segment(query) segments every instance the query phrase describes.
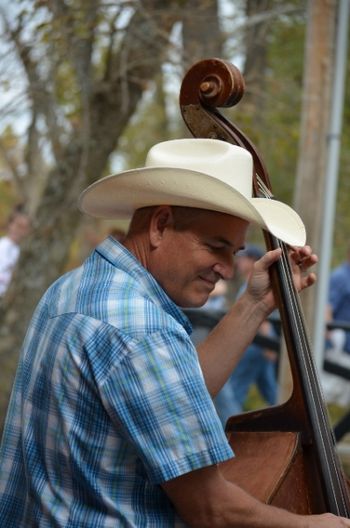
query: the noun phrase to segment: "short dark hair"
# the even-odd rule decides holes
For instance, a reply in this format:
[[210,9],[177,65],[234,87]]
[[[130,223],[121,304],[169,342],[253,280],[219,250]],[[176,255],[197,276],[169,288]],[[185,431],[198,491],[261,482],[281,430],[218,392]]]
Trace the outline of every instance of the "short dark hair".
[[248,244],[244,249],[239,251],[236,255],[237,257],[241,256],[245,256],[250,258],[256,261],[260,259],[264,254],[265,253],[261,247],[252,244]]
[[27,212],[26,212],[24,203],[17,203],[12,209],[8,217],[7,224],[11,224],[15,218],[19,215],[27,215]]

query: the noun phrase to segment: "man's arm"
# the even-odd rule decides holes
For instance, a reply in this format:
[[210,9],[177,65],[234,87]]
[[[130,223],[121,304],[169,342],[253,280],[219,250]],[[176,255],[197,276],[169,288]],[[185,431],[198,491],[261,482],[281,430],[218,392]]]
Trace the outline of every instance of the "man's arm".
[[350,520],[342,519],[329,514],[310,516],[302,516],[291,513],[285,510],[261,503],[234,484],[226,480],[220,472],[219,466],[211,466],[191,472],[161,485],[174,505],[179,515],[190,527],[205,528],[339,528],[350,527]]
[[231,308],[228,312],[215,327],[205,340],[197,346],[197,351],[200,363],[208,390],[213,397],[217,394],[230,375],[246,349],[253,340],[264,317],[253,303],[243,295]]
[[[245,350],[255,337],[259,327],[276,306],[270,284],[269,269],[281,256],[280,249],[268,252],[258,261],[254,265],[254,269],[245,291],[219,323],[208,336],[204,342],[197,346],[198,356],[208,389],[211,395],[215,396],[226,381]],[[313,254],[309,246],[292,250],[290,254],[293,276],[296,287],[299,291],[313,284],[317,277],[312,273],[306,273],[309,267],[317,263],[317,257]]]

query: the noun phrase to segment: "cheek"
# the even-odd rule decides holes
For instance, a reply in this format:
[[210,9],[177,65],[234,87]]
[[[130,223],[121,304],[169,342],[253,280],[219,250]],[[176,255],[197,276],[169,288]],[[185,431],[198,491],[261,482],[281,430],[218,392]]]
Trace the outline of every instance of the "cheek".
[[180,294],[184,290],[191,286],[198,273],[194,266],[192,261],[186,255],[182,255],[181,251],[177,251],[175,258],[169,258],[168,262],[167,273],[167,285],[172,291],[176,291]]
[[206,250],[199,246],[198,242],[195,240],[189,240],[181,234],[170,241],[164,249],[168,265],[168,270],[172,273],[174,282],[181,282],[189,281],[196,277],[202,270],[206,270],[211,268],[215,262],[215,258]]

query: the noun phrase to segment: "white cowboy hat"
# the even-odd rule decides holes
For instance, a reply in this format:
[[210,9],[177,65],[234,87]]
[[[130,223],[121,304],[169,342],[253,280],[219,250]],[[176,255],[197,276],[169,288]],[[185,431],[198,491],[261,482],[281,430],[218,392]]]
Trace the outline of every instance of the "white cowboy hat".
[[83,191],[79,199],[79,208],[83,212],[96,217],[112,219],[120,219],[130,217],[135,210],[143,207],[157,205],[170,205],[192,207],[216,211],[239,217],[258,225],[286,243],[295,246],[301,246],[305,244],[306,237],[304,225],[297,213],[287,205],[275,200],[252,197],[252,175],[253,167],[251,154],[245,149],[220,140],[196,138],[164,141],[151,148],[147,156],[145,167],[125,171],[105,177],[91,185]]

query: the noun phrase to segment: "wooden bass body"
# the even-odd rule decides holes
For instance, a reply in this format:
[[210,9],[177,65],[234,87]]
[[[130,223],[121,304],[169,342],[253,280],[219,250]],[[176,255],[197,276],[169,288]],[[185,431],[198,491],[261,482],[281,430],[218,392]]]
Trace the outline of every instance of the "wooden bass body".
[[[263,502],[277,506],[299,514],[315,514],[329,512],[350,519],[350,503],[349,486],[344,474],[336,451],[334,439],[308,340],[298,296],[294,286],[288,255],[288,248],[279,240],[264,232],[267,249],[282,248],[282,258],[271,268],[271,280],[282,323],[283,333],[287,348],[293,381],[293,391],[289,400],[284,404],[259,411],[255,411],[231,417],[227,422],[226,431],[231,445],[236,455],[235,459],[221,464],[221,470],[228,480],[234,482]],[[220,59],[208,59],[195,64],[184,77],[180,93],[180,105],[183,118],[193,136],[218,139],[232,143],[247,149],[252,154],[254,167],[254,193],[256,197],[273,198],[269,177],[263,162],[254,145],[241,130],[218,112],[217,107],[229,107],[238,103],[244,92],[244,79],[236,67]]]

